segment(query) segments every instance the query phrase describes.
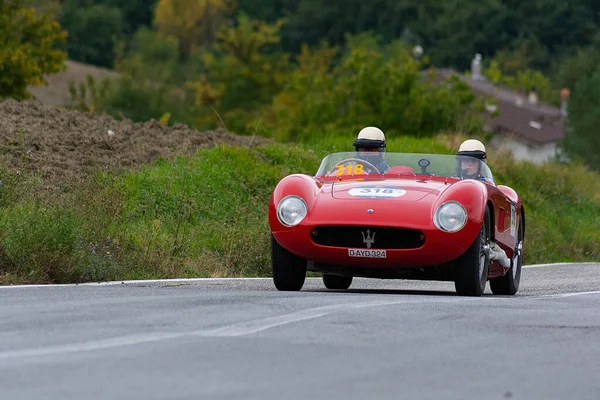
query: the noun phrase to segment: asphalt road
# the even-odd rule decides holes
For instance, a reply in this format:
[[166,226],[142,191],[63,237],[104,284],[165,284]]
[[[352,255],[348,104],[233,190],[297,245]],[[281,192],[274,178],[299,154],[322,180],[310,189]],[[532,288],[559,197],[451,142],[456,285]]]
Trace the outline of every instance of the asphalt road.
[[480,298],[456,297],[452,283],[368,280],[356,279],[349,291],[326,291],[320,279],[309,279],[302,292],[277,292],[269,279],[174,281],[32,287],[0,287],[0,400],[100,399],[395,399],[600,399],[600,264],[542,266],[524,269],[520,292],[515,297],[497,297],[488,293]]

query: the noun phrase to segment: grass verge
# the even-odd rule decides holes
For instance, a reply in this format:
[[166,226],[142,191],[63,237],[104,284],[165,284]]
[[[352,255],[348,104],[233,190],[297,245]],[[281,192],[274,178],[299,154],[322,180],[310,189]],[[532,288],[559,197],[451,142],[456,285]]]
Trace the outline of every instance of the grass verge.
[[[161,160],[140,170],[120,175],[98,174],[82,184],[51,191],[44,189],[42,179],[34,175],[24,174],[3,179],[0,190],[0,283],[58,283],[153,278],[270,276],[269,232],[267,217],[268,199],[276,183],[285,175],[298,172],[311,174],[315,172],[323,155],[330,151],[350,150],[352,139],[326,138],[296,146],[272,145],[251,149],[223,146],[200,150],[196,157]],[[600,260],[600,177],[581,166],[564,166],[551,164],[541,167],[512,160],[505,155],[491,155],[489,163],[499,183],[514,187],[524,197],[528,223],[525,246],[527,263]],[[401,138],[389,140],[388,151],[453,153],[447,146],[451,137],[432,139]]]

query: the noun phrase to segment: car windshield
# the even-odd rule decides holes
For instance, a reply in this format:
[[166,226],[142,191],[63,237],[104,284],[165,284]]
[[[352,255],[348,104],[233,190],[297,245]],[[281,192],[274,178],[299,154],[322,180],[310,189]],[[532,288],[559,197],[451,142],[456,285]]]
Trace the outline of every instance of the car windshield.
[[317,177],[350,177],[358,175],[373,175],[396,176],[402,175],[413,176],[432,176],[445,178],[466,179],[478,179],[494,183],[493,175],[487,164],[474,157],[441,154],[380,152],[354,152],[343,152],[331,153],[324,158],[316,174]]

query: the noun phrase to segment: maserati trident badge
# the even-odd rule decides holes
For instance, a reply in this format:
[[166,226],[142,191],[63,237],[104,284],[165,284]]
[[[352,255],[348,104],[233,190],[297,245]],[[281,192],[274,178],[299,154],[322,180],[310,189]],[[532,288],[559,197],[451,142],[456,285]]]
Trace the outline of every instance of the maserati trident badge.
[[367,233],[366,238],[364,232],[361,231],[363,238],[363,242],[366,244],[367,248],[371,248],[371,246],[374,242],[375,238],[375,232],[373,232],[373,236],[371,238],[370,231],[371,230],[367,230]]
[[369,214],[371,214],[375,211],[372,209],[368,209],[367,212]]

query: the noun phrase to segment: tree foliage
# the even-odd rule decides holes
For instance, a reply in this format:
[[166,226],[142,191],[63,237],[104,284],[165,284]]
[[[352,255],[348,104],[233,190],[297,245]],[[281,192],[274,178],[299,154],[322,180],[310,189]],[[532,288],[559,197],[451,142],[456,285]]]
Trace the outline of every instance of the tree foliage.
[[112,69],[120,47],[123,43],[123,19],[121,10],[106,3],[100,4],[94,4],[87,7],[79,7],[80,0],[68,0],[63,7],[63,12],[60,19],[61,23],[69,33],[67,44],[68,56],[78,61]]
[[445,0],[439,4],[441,8],[437,11],[441,17],[436,19],[427,29],[426,37],[431,44],[430,54],[434,65],[453,66],[463,70],[469,67],[473,54],[478,53],[490,57],[494,55],[494,51],[504,48],[510,44],[510,34],[505,28],[508,23],[508,15],[505,7],[500,0],[485,0],[474,2],[467,0]]
[[128,75],[135,75],[141,80],[149,80],[159,83],[173,83],[178,80],[175,76],[179,57],[178,43],[176,38],[163,35],[146,27],[142,27],[136,32],[131,41],[127,55],[124,59],[118,61],[117,68],[121,73]]
[[284,85],[287,76],[288,58],[285,54],[269,54],[270,47],[279,43],[279,32],[285,21],[279,20],[271,24],[253,19],[242,13],[238,17],[236,26],[223,26],[217,34],[214,52],[202,52],[203,72],[198,79],[187,84],[195,91],[196,104],[197,108],[208,108],[213,110],[206,117],[210,120],[215,120],[215,112],[220,113],[221,120],[230,122],[227,126],[239,132],[243,131],[246,118],[241,113],[248,113],[271,101]]
[[35,8],[39,12],[56,14],[60,9],[60,0],[23,0],[23,7],[28,8]]
[[483,75],[493,83],[507,87],[526,96],[530,91],[535,90],[540,100],[549,104],[558,105],[560,101],[559,89],[554,88],[548,77],[538,71],[527,68],[515,70],[512,74],[508,74],[502,69],[498,60],[492,60],[489,66],[483,70]]
[[572,158],[580,158],[589,166],[597,171],[600,171],[600,134],[598,134],[598,128],[600,125],[600,69],[597,69],[593,74],[579,81],[576,85],[574,89],[568,105],[568,114],[566,134],[563,140],[562,146],[568,155]]
[[[202,46],[210,46],[216,39],[216,33],[223,24],[229,22],[232,15],[241,11],[253,18],[271,23],[283,18],[288,21],[281,31],[281,42],[276,50],[297,55],[304,44],[314,46],[324,40],[334,46],[343,45],[346,33],[355,34],[372,30],[387,42],[401,38],[412,45],[421,44],[435,66],[466,70],[474,53],[482,53],[486,59],[497,58],[506,74],[514,74],[520,65],[547,73],[556,62],[567,54],[573,54],[578,47],[589,45],[600,28],[600,2],[585,0],[538,0],[525,2],[514,0],[484,0],[476,2],[468,0],[399,0],[391,2],[386,0],[337,0],[325,2],[314,0],[62,0],[61,15],[73,14],[77,10],[82,14],[88,8],[100,5],[121,11],[121,31],[127,43],[140,26],[149,26],[153,21],[162,33],[172,35],[180,40],[181,54],[184,58]],[[80,61],[81,52],[71,50],[70,56]],[[61,18],[61,22],[70,33],[71,24]],[[41,6],[45,3],[38,0],[27,0]],[[97,47],[92,41],[88,46]]]
[[600,64],[600,33],[598,33],[592,43],[588,46],[577,48],[574,52],[566,54],[556,66],[554,75],[555,79],[555,85],[558,87],[574,88],[579,80],[591,76],[596,70]]
[[176,37],[180,44],[180,53],[181,57],[189,56],[204,46],[211,47],[216,38],[216,33],[225,22],[232,10],[228,0],[159,0],[156,6],[154,19],[154,23],[160,33]]
[[157,1],[158,0],[105,0],[106,5],[120,10],[123,18],[123,23],[122,23],[124,35],[129,36],[133,35],[139,28],[151,26],[153,19],[154,11]]
[[[474,53],[484,55],[484,75],[494,82],[525,94],[535,88],[541,101],[558,105],[560,88],[569,87],[574,96],[582,81],[589,84],[600,60],[600,2],[587,0],[534,0],[525,2],[514,0],[396,0],[343,0],[323,1],[305,0],[21,0],[41,10],[53,10],[59,5],[59,20],[69,33],[66,47],[70,58],[99,66],[116,67],[128,78],[122,82],[121,93],[114,87],[105,104],[113,115],[122,107],[126,116],[159,118],[167,111],[171,121],[190,123],[200,129],[222,125],[241,133],[258,129],[282,138],[301,138],[311,132],[352,130],[370,121],[404,134],[427,135],[446,129],[477,130],[480,124],[472,115],[476,107],[469,90],[460,81],[434,82],[424,70],[429,67],[452,68],[460,72],[468,71]],[[578,115],[588,109],[585,101],[570,102],[571,115]],[[421,44],[425,53],[417,61],[411,57],[410,48]],[[569,128],[574,132],[583,129],[574,121]]]
[[63,69],[66,53],[55,47],[66,39],[67,33],[62,30],[60,25],[50,14],[38,14],[34,8],[24,8],[22,0],[0,1],[0,98],[12,97],[18,99],[28,98],[27,87],[31,85],[39,85],[44,83],[44,75],[58,72]]
[[[437,78],[435,70],[421,71],[421,64],[412,57],[410,50],[400,42],[395,42],[380,48],[353,46],[353,39],[348,37],[349,46],[342,52],[323,46],[316,50],[312,50],[305,46],[297,60],[299,66],[291,75],[286,86],[274,100],[265,123],[281,139],[299,139],[332,132],[353,132],[367,125],[375,125],[393,133],[420,136],[428,136],[446,129],[469,130],[482,127],[474,119],[467,118],[467,113],[474,104],[474,97],[466,84],[456,79],[451,79],[441,85],[432,82]],[[341,57],[339,63],[333,63],[337,56]]]

